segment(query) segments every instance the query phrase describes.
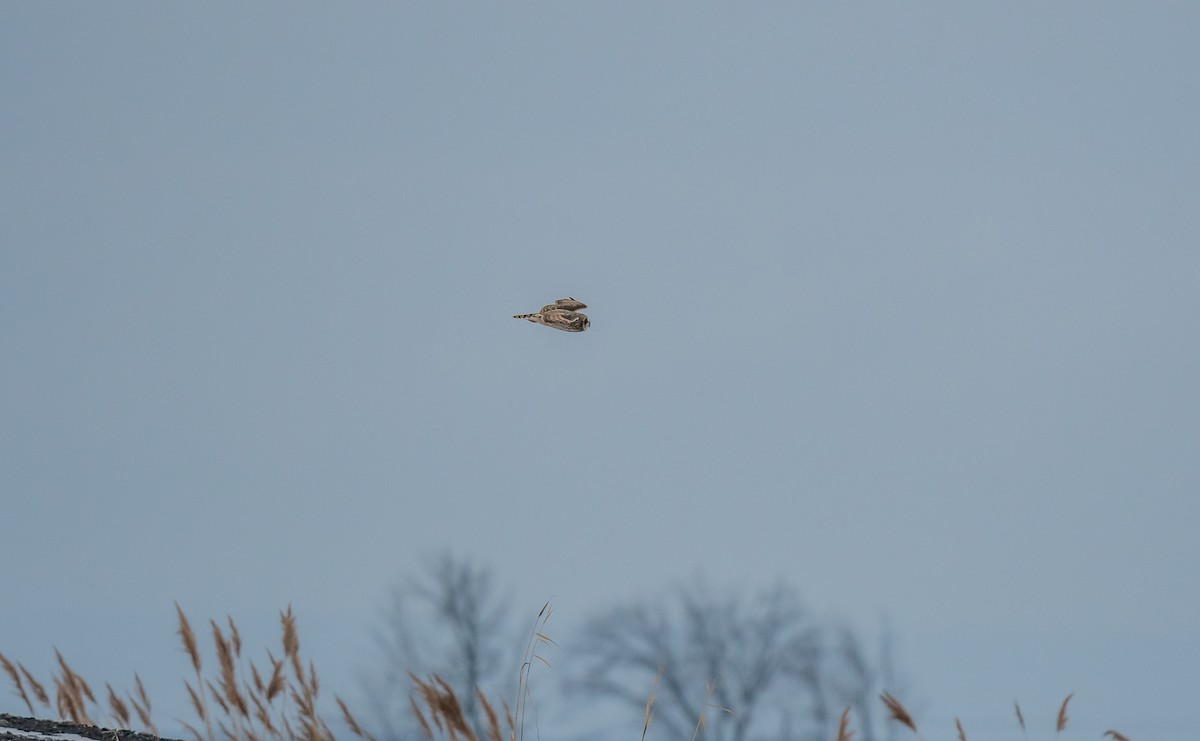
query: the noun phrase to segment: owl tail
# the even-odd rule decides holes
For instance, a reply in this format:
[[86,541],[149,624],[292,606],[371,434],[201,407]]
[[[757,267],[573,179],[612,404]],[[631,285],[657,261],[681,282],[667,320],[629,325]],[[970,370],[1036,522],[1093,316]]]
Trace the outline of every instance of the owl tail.
[[535,318],[539,318],[541,316],[540,313],[530,313],[524,314],[513,315],[513,318],[520,319],[535,320]]

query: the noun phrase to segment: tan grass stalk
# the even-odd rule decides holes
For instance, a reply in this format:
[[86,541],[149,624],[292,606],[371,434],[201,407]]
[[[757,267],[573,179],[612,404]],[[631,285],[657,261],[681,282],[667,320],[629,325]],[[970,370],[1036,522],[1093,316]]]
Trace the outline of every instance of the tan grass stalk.
[[[301,726],[301,730],[307,736],[312,735],[312,730],[304,720],[309,713],[307,709],[311,702],[311,698],[308,694],[303,668],[299,652],[300,645],[295,620],[290,603],[286,610],[280,612],[283,655],[280,660],[290,663],[297,686],[288,691],[282,692],[285,700],[290,697],[297,706],[298,710],[298,715],[297,719]],[[281,708],[281,716],[284,716],[286,726],[286,716]]]
[[258,697],[252,695],[251,699],[255,707],[255,715],[267,733],[276,738],[281,738],[279,731],[274,725],[271,719],[269,710]]
[[310,659],[308,673],[308,686],[314,698],[319,696],[319,681],[314,664]]
[[528,709],[528,704],[531,697],[530,676],[534,658],[549,666],[549,662],[536,652],[539,644],[557,645],[545,635],[545,626],[553,612],[548,600],[543,606],[535,619],[533,628],[524,654],[524,658],[519,671],[516,710],[519,721],[515,733],[516,737],[523,740],[523,732]]
[[475,735],[466,720],[460,703],[452,687],[438,675],[434,674],[433,679],[440,689],[441,708],[448,725],[458,730],[469,741],[476,741]]
[[199,718],[207,724],[209,721],[205,705],[200,694],[192,686],[186,679],[185,686],[191,700],[193,708]]
[[[436,674],[432,675],[428,681],[421,680],[410,672],[409,675],[429,712],[429,718],[439,731],[446,733],[450,741],[454,741],[460,737],[469,741],[476,741],[476,735],[466,720],[460,703],[454,690],[446,681]],[[411,703],[419,721],[423,721],[424,717],[413,698]],[[423,735],[428,727],[427,721],[422,728]]]
[[515,741],[516,735],[516,725],[513,711],[505,699],[501,696],[501,701],[505,714],[506,721],[509,732],[509,741]]
[[343,717],[352,733],[369,741],[374,741],[374,737],[363,729],[361,727],[353,716],[344,702],[340,697],[335,696],[335,701],[342,713]]
[[62,681],[56,678],[52,677],[55,688],[55,704],[56,710],[60,718],[68,721],[74,714],[73,710],[70,706],[70,698],[66,695]]
[[190,656],[195,673],[199,676],[201,669],[201,658],[195,636],[186,617],[177,601],[175,604],[179,621],[179,629],[177,631],[181,638],[185,651]]
[[151,718],[151,704],[139,675],[135,672],[135,679],[136,695],[130,694],[129,699],[143,727],[153,735],[158,736],[158,732]]
[[[234,649],[232,641],[224,637],[219,627],[214,621],[210,621],[220,672],[219,685],[225,701],[229,708],[236,710],[241,719],[249,719],[249,709],[246,701],[239,691],[234,660]],[[234,716],[235,731],[240,730],[240,721]]]
[[1014,706],[1017,719],[1020,727],[1024,733],[1026,729],[1025,721],[1020,707],[1018,702],[1014,699]]
[[300,717],[307,737],[314,741],[325,738],[325,725],[318,715],[316,708],[316,701],[319,691],[319,685],[314,666],[310,660],[307,678],[302,672],[299,678],[300,686],[303,692],[304,701],[300,708]]
[[30,717],[35,715],[32,704],[25,690],[21,677],[16,667],[0,652],[0,665],[9,676],[16,688],[16,693],[26,705],[29,711]]
[[197,641],[189,622],[177,601],[175,605],[179,623],[179,627],[177,632],[180,636],[185,652],[190,657],[196,680],[196,690],[192,690],[190,685],[185,682],[189,689],[197,714],[204,721],[207,741],[214,741],[212,726],[212,719],[207,709],[207,702],[203,689],[204,685],[201,673],[202,663]]
[[1111,737],[1115,741],[1130,741],[1130,739],[1122,734],[1116,731],[1112,730],[1108,730],[1102,735],[1106,737]]
[[411,707],[420,727],[421,735],[429,741],[433,741],[433,733],[429,724],[417,703],[415,698],[410,697],[410,703]]
[[68,714],[68,718],[73,722],[94,725],[87,713],[84,699],[85,695],[95,703],[94,696],[84,680],[75,673],[65,661],[60,652],[55,648],[56,658],[62,673],[62,679],[55,679],[56,693],[61,714],[65,709]]
[[61,718],[76,723],[86,723],[90,725],[90,721],[85,721],[85,714],[82,705],[82,698],[77,687],[67,680],[56,678],[54,679],[57,710]]
[[967,741],[966,735],[960,721],[956,716],[955,723],[957,731],[957,735],[958,741]]
[[260,695],[265,695],[265,685],[253,661],[250,661],[249,664],[254,691]]
[[227,616],[227,621],[230,633],[229,632],[234,655],[237,659],[241,657],[242,644],[238,630],[231,616]]
[[430,712],[430,718],[438,731],[444,731],[441,719],[437,711],[439,704],[436,691],[431,685],[418,678],[412,672],[407,672],[409,677],[414,684],[422,700],[428,708]]
[[263,715],[267,713],[267,708],[262,699],[260,694],[255,692],[248,692],[247,696],[252,708],[252,716],[262,722],[265,728],[268,724],[263,721]]
[[178,720],[177,722],[181,723],[184,729],[191,733],[193,737],[196,741],[203,741],[204,737],[199,731],[189,724],[184,721]]
[[1057,716],[1056,727],[1056,733],[1063,731],[1065,728],[1069,719],[1067,713],[1067,705],[1073,696],[1073,692],[1068,694],[1062,703]]
[[706,691],[704,708],[701,711],[691,739],[691,741],[695,741],[699,736],[707,727],[706,712],[707,708],[718,709],[731,715],[735,714],[733,710],[710,702],[717,686],[715,682],[709,682],[705,684],[705,691]]
[[300,691],[298,688],[292,687],[290,693],[292,702],[297,705],[298,710],[303,714],[308,700]]
[[28,683],[38,701],[48,709],[52,707],[49,697],[43,685],[18,661],[17,666]]
[[74,688],[74,691],[80,694],[80,700],[84,696],[94,704],[98,704],[95,697],[86,681],[71,668],[65,661],[56,648],[55,650],[56,658],[66,678]]
[[888,709],[892,718],[916,733],[917,729],[913,720],[908,712],[898,700],[885,691],[880,697],[883,702]]
[[317,713],[315,705],[315,695],[301,672],[298,682],[298,686],[293,687],[290,692],[293,701],[297,707],[297,719],[300,725],[301,737],[310,741],[317,741],[321,739],[331,738],[331,734]]
[[849,717],[851,706],[847,706],[843,711],[839,720],[837,736],[835,741],[850,741],[854,733],[848,730]]
[[657,669],[645,707],[644,714],[644,724],[642,736],[642,741],[645,741],[649,726],[653,717],[653,706],[656,698],[657,688],[664,671],[664,667],[661,663]]
[[205,681],[209,694],[218,705],[225,716],[231,716],[230,708],[224,699],[223,695],[211,681]]
[[109,683],[105,683],[108,694],[107,698],[114,718],[117,722],[119,728],[130,728],[130,716],[128,707],[116,694]]
[[487,721],[487,727],[488,741],[503,741],[498,717],[492,705],[487,699],[482,690],[477,688],[476,695],[485,713]]
[[268,703],[272,703],[277,696],[282,692],[285,686],[285,679],[283,675],[284,663],[282,660],[276,660],[268,651],[268,656],[272,664],[272,672],[270,680],[267,683],[265,694]]
[[290,659],[296,680],[303,683],[304,679],[304,674],[299,655],[299,641],[291,606],[289,604],[286,610],[280,614],[282,630],[282,641],[285,658]]

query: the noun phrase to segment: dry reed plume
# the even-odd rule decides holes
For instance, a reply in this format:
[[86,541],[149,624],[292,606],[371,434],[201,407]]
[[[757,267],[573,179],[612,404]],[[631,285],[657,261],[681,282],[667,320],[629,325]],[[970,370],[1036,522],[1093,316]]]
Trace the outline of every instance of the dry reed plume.
[[[318,711],[319,681],[313,664],[303,662],[292,608],[280,613],[283,652],[278,660],[268,649],[266,671],[261,673],[254,661],[243,659],[241,635],[231,617],[225,626],[209,621],[216,660],[215,676],[205,678],[202,653],[193,628],[181,608],[176,604],[180,642],[192,665],[194,680],[184,680],[184,685],[203,731],[185,722],[180,723],[199,741],[230,739],[293,741],[333,741],[335,735]],[[122,696],[105,682],[107,711],[102,708],[88,684],[55,649],[58,673],[52,676],[55,693],[54,705],[41,685],[21,663],[14,664],[0,653],[0,668],[8,675],[31,716],[36,715],[34,701],[69,722],[94,725],[92,713],[100,718],[106,711],[118,728],[129,728],[134,715],[148,733],[159,735],[151,716],[152,706],[140,676],[135,674],[135,691]],[[361,727],[340,697],[334,698],[348,729],[357,736],[374,741],[372,736]]]
[[919,736],[916,725],[911,716],[902,704],[895,698],[885,691],[880,698],[888,710],[892,719],[907,727],[912,731]]
[[851,707],[847,706],[843,711],[840,717],[838,726],[837,735],[835,741],[849,741],[854,734],[848,728]]
[[730,715],[734,714],[734,710],[711,702],[711,699],[717,688],[717,684],[713,682],[705,684],[705,700],[704,707],[701,711],[691,739],[691,741],[695,741],[706,728],[706,708],[712,708],[726,713]]
[[545,632],[545,627],[553,613],[550,603],[546,601],[535,619],[524,655],[518,678],[516,709],[518,721],[513,736],[514,741],[522,741],[529,703],[531,699],[531,688],[530,679],[535,660],[539,661],[547,667],[551,668],[549,661],[538,652],[539,647],[557,645]]
[[[885,691],[880,698],[888,710],[891,719],[907,727],[920,738],[916,725],[911,716],[901,703]],[[1056,735],[1065,730],[1068,720],[1067,707],[1074,693],[1070,693],[1065,697],[1060,706],[1055,723]],[[1024,735],[1026,729],[1025,720],[1019,704],[1014,700],[1014,707],[1018,724]],[[955,718],[956,733],[958,741],[967,741],[966,733],[959,719]],[[1125,735],[1113,730],[1108,730],[1103,735],[1111,738],[1115,741],[1131,741]],[[847,741],[843,736],[843,732],[846,714],[843,713],[842,723],[839,727],[837,741]]]
[[1068,717],[1066,710],[1069,702],[1073,696],[1073,693],[1069,693],[1062,703],[1057,716],[1056,725],[1056,733],[1063,731],[1067,725]]
[[532,698],[531,673],[536,661],[550,667],[550,662],[538,651],[541,647],[558,645],[545,633],[545,627],[553,612],[547,601],[535,618],[518,673],[516,715],[506,701],[501,700],[504,716],[502,729],[501,715],[478,687],[474,691],[486,718],[481,729],[472,728],[455,691],[443,678],[435,673],[425,680],[409,672],[414,688],[414,696],[410,698],[410,705],[422,737],[429,741],[433,741],[435,734],[446,736],[450,741],[481,741],[480,736],[490,741],[518,741],[523,738],[524,727]]
[[[434,674],[427,681],[409,673],[417,694],[426,709],[424,713],[416,698],[411,698],[411,705],[423,737],[432,741],[435,729],[452,741],[480,741],[475,729],[473,729],[464,714],[461,703],[452,687],[438,675]],[[500,741],[504,738],[499,717],[493,706],[480,691],[476,689],[476,695],[485,709],[486,723],[483,729],[485,737],[491,741]],[[510,741],[516,737],[515,719],[505,702],[504,707],[508,732],[507,737]]]
[[8,674],[16,689],[17,696],[20,697],[27,707],[31,716],[34,714],[34,709],[25,690],[20,674],[15,666],[9,662],[7,658],[0,654],[0,667]]
[[[899,723],[916,734],[919,740],[920,735],[917,730],[917,724],[899,700],[885,692],[879,696],[888,710],[888,714],[895,722]],[[1067,726],[1067,705],[1075,695],[1074,691],[1062,700],[1062,705],[1058,706],[1058,715],[1055,721],[1055,735],[1060,734]],[[1013,706],[1016,711],[1016,721],[1021,729],[1021,733],[1025,734],[1025,717],[1021,710],[1021,705],[1014,700]],[[958,718],[954,718],[954,728],[959,741],[967,741],[967,734]],[[1105,736],[1110,736],[1113,741],[1130,741],[1127,737],[1114,730],[1103,731]],[[845,741],[842,737],[842,728],[838,728],[838,741]],[[845,713],[842,713],[842,722],[845,722]]]
[[[268,649],[263,672],[253,660],[243,659],[241,635],[231,617],[225,626],[209,621],[217,666],[213,676],[205,679],[203,657],[194,632],[182,609],[176,604],[181,644],[192,665],[194,680],[183,681],[193,708],[205,730],[182,723],[197,741],[214,741],[218,738],[254,741],[333,741],[334,735],[316,708],[320,687],[314,664],[302,660],[295,618],[290,607],[280,613],[282,654],[278,658]],[[425,680],[409,673],[415,689],[410,705],[422,736],[430,741],[440,734],[453,741],[521,741],[532,700],[530,677],[534,663],[551,664],[538,649],[557,645],[544,630],[553,611],[546,602],[535,619],[518,677],[516,711],[502,700],[503,716],[478,688],[474,692],[486,718],[480,729],[472,728],[453,688],[436,673]],[[18,697],[33,717],[38,707],[57,712],[59,719],[88,725],[106,712],[83,677],[78,674],[55,648],[57,674],[52,674],[54,699],[28,669],[0,654],[0,668],[9,678]],[[159,736],[152,718],[152,706],[140,676],[134,674],[135,690],[122,696],[105,682],[107,713],[119,728],[129,728],[134,715],[147,732]],[[886,691],[879,695],[891,718],[922,738],[913,717],[900,701]],[[375,740],[356,720],[341,697],[334,700],[349,731],[362,739]],[[660,666],[645,705],[642,741],[647,738],[662,670]],[[838,723],[835,741],[850,741],[854,733],[848,729],[851,707],[844,708]],[[1062,700],[1055,722],[1056,735],[1066,729],[1072,692]],[[705,714],[702,710],[692,737],[695,741],[706,728]],[[1015,716],[1023,734],[1027,729],[1020,705],[1014,700]],[[1115,741],[1131,741],[1126,735],[1108,729],[1103,735]],[[954,718],[958,741],[968,741],[960,719]],[[732,714],[734,709],[705,703],[710,707]],[[711,698],[715,685],[706,684],[707,695]]]
[[663,674],[663,666],[660,664],[654,678],[651,690],[646,703],[644,717],[644,725],[642,735],[642,741],[644,741],[653,717],[653,705],[655,701],[657,693],[657,688]]

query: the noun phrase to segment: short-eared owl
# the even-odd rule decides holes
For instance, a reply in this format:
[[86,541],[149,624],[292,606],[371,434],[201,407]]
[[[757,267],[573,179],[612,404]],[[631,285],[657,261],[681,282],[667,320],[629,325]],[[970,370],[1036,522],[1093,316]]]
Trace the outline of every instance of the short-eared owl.
[[537,313],[513,315],[513,318],[524,319],[529,321],[569,332],[581,332],[587,329],[589,325],[589,317],[577,311],[588,307],[584,303],[569,297],[557,300],[552,304],[546,305]]

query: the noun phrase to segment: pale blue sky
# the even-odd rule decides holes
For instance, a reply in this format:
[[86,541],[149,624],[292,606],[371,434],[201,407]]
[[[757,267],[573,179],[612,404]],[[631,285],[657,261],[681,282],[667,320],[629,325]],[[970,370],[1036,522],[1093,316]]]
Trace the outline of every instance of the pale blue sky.
[[[591,611],[701,572],[717,583],[794,582],[818,612],[841,615],[872,632],[887,613],[899,644],[898,664],[925,725],[948,736],[955,714],[980,734],[1010,732],[1014,696],[1047,728],[1062,696],[1074,690],[1072,724],[1080,739],[1113,726],[1137,739],[1194,738],[1199,687],[1200,358],[1196,320],[1200,313],[1200,6],[1190,3],[1099,3],[579,4],[5,4],[0,7],[0,584],[0,652],[47,670],[55,644],[89,676],[119,682],[141,670],[161,707],[184,707],[172,601],[200,620],[232,613],[250,635],[273,640],[276,611],[291,602],[327,687],[349,682],[368,655],[366,632],[390,582],[432,550],[447,547],[490,563],[532,613],[553,595],[559,636],[568,636]],[[566,294],[588,302],[592,329],[577,336],[509,319]]]

